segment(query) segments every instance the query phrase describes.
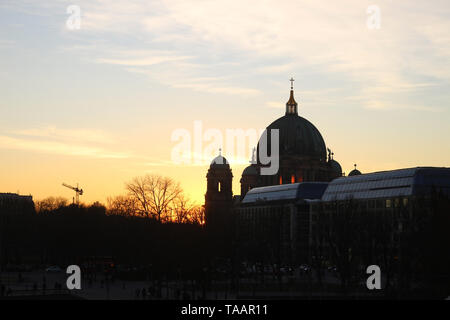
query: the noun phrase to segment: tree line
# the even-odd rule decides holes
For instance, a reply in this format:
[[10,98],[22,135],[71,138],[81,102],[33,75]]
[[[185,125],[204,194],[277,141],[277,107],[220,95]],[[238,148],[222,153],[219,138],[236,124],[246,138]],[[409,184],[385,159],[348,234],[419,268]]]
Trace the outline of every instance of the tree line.
[[168,275],[175,274],[181,265],[186,275],[192,272],[196,273],[208,263],[207,255],[208,241],[205,240],[203,207],[194,203],[187,197],[178,183],[172,179],[157,175],[145,175],[131,180],[125,184],[124,194],[108,198],[106,205],[98,202],[76,205],[62,197],[49,197],[35,202],[35,210],[37,214],[0,214],[0,271],[19,265],[42,266],[55,265],[82,264],[90,257],[110,257],[119,265],[144,266],[156,276],[164,274]]
[[[137,217],[150,218],[162,223],[172,222],[177,223],[192,223],[202,225],[204,224],[204,207],[191,201],[185,194],[180,186],[180,184],[171,178],[153,174],[149,175],[136,177],[125,184],[125,193],[117,196],[108,197],[105,209],[106,214],[128,217]],[[36,209],[37,213],[44,213],[56,210],[66,206],[69,204],[68,200],[62,197],[49,197],[35,202]],[[104,206],[96,201],[93,205],[100,206]]]

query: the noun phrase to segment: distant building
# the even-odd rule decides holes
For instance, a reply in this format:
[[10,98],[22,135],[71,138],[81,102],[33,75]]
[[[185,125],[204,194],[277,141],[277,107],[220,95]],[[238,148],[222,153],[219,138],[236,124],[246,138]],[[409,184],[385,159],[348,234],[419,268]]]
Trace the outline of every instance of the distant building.
[[[234,208],[236,216],[235,225],[237,239],[243,256],[252,257],[257,260],[264,259],[277,263],[293,264],[310,263],[321,232],[332,238],[339,223],[350,224],[354,222],[346,219],[357,219],[361,217],[352,218],[351,214],[362,215],[367,219],[382,220],[386,227],[384,236],[394,252],[403,234],[416,230],[420,223],[424,223],[432,208],[433,197],[450,197],[450,168],[417,167],[350,176],[335,179],[329,183],[311,182],[256,188],[250,190],[238,206]],[[323,248],[322,254],[329,255],[329,248]],[[363,230],[351,230],[351,232],[363,232]],[[401,254],[395,251],[396,257]],[[342,218],[346,214],[351,217]]]
[[10,193],[0,193],[0,214],[31,214],[35,213],[35,208],[33,200],[31,195],[29,196],[24,196],[16,194]]
[[[384,250],[388,250],[399,260],[402,255],[400,248],[404,237],[412,234],[428,223],[431,216],[437,210],[436,203],[440,199],[448,199],[450,195],[450,168],[432,167],[417,167],[348,176],[336,179],[329,183],[320,201],[310,202],[310,223],[309,244],[310,248],[317,247],[317,241],[323,231],[335,241],[342,224],[349,226],[359,226],[359,233],[371,233],[371,236],[361,237],[359,246],[365,248],[363,252],[371,252],[377,247]],[[323,252],[327,252],[329,248],[324,248]],[[385,247],[381,244],[375,242],[383,242]]]

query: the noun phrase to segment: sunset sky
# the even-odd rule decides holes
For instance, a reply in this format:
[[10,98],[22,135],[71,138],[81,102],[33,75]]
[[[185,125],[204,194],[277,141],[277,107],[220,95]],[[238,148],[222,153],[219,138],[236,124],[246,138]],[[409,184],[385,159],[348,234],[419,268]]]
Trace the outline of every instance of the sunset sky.
[[[203,164],[177,164],[172,162],[171,155],[175,142],[170,139],[176,129],[185,129],[193,133],[194,121],[202,121],[204,129],[217,129],[224,133],[228,129],[263,129],[283,114],[289,95],[289,77],[295,77],[295,94],[300,114],[316,126],[346,173],[357,163],[360,170],[366,172],[417,166],[450,166],[450,4],[449,0],[421,1],[404,0],[374,1],[355,0],[343,1],[294,0],[278,1],[103,0],[65,1],[0,0],[0,192],[16,192],[33,195],[35,200],[50,196],[62,196],[71,199],[74,192],[61,186],[63,182],[74,185],[78,182],[85,192],[81,200],[88,203],[124,193],[124,183],[136,176],[153,173],[169,176],[180,182],[188,195],[196,202],[203,203],[206,184],[207,158]],[[250,157],[250,151],[245,159],[230,159],[234,176],[233,191],[238,195],[240,176]],[[67,8],[76,4],[81,10],[81,29],[69,29]],[[368,29],[369,5],[380,7],[380,29]]]

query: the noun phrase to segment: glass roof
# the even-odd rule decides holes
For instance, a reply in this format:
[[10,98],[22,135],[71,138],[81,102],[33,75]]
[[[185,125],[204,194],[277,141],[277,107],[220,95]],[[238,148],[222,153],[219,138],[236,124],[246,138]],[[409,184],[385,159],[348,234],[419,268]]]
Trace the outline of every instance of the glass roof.
[[254,188],[249,191],[243,199],[242,203],[252,203],[262,201],[294,200],[301,199],[320,199],[322,196],[328,184],[329,183],[323,182],[305,182],[299,183],[287,184],[263,187]]
[[432,188],[436,188],[448,194],[450,189],[450,168],[416,167],[418,168],[412,168],[378,172],[353,176],[337,178],[330,183],[322,198],[323,201],[327,201],[351,199],[362,199],[385,198],[407,196],[419,193],[430,192]]

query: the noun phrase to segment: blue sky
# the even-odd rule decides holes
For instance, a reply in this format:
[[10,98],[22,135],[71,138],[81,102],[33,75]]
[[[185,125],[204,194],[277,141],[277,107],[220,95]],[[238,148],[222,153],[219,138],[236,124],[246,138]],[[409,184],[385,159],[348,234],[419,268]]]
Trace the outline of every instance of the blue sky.
[[[283,114],[291,76],[295,77],[296,98],[299,103],[299,113],[316,125],[346,171],[356,162],[364,172],[420,165],[448,166],[450,134],[450,62],[450,2],[433,0],[433,4],[421,1],[233,1],[123,1],[119,0],[61,1],[39,1],[1,0],[0,12],[0,167],[4,168],[0,191],[30,193],[39,198],[49,195],[68,195],[60,187],[60,182],[83,183],[92,189],[86,196],[87,200],[103,200],[109,195],[120,193],[126,180],[147,172],[164,172],[182,181],[194,199],[201,201],[206,167],[180,168],[170,165],[171,132],[178,128],[191,129],[193,121],[201,120],[210,128],[263,128]],[[69,30],[66,24],[70,4],[81,8],[81,29]],[[380,29],[367,29],[367,9],[371,4],[380,7]],[[245,164],[235,163],[234,191],[238,192],[238,178]]]

